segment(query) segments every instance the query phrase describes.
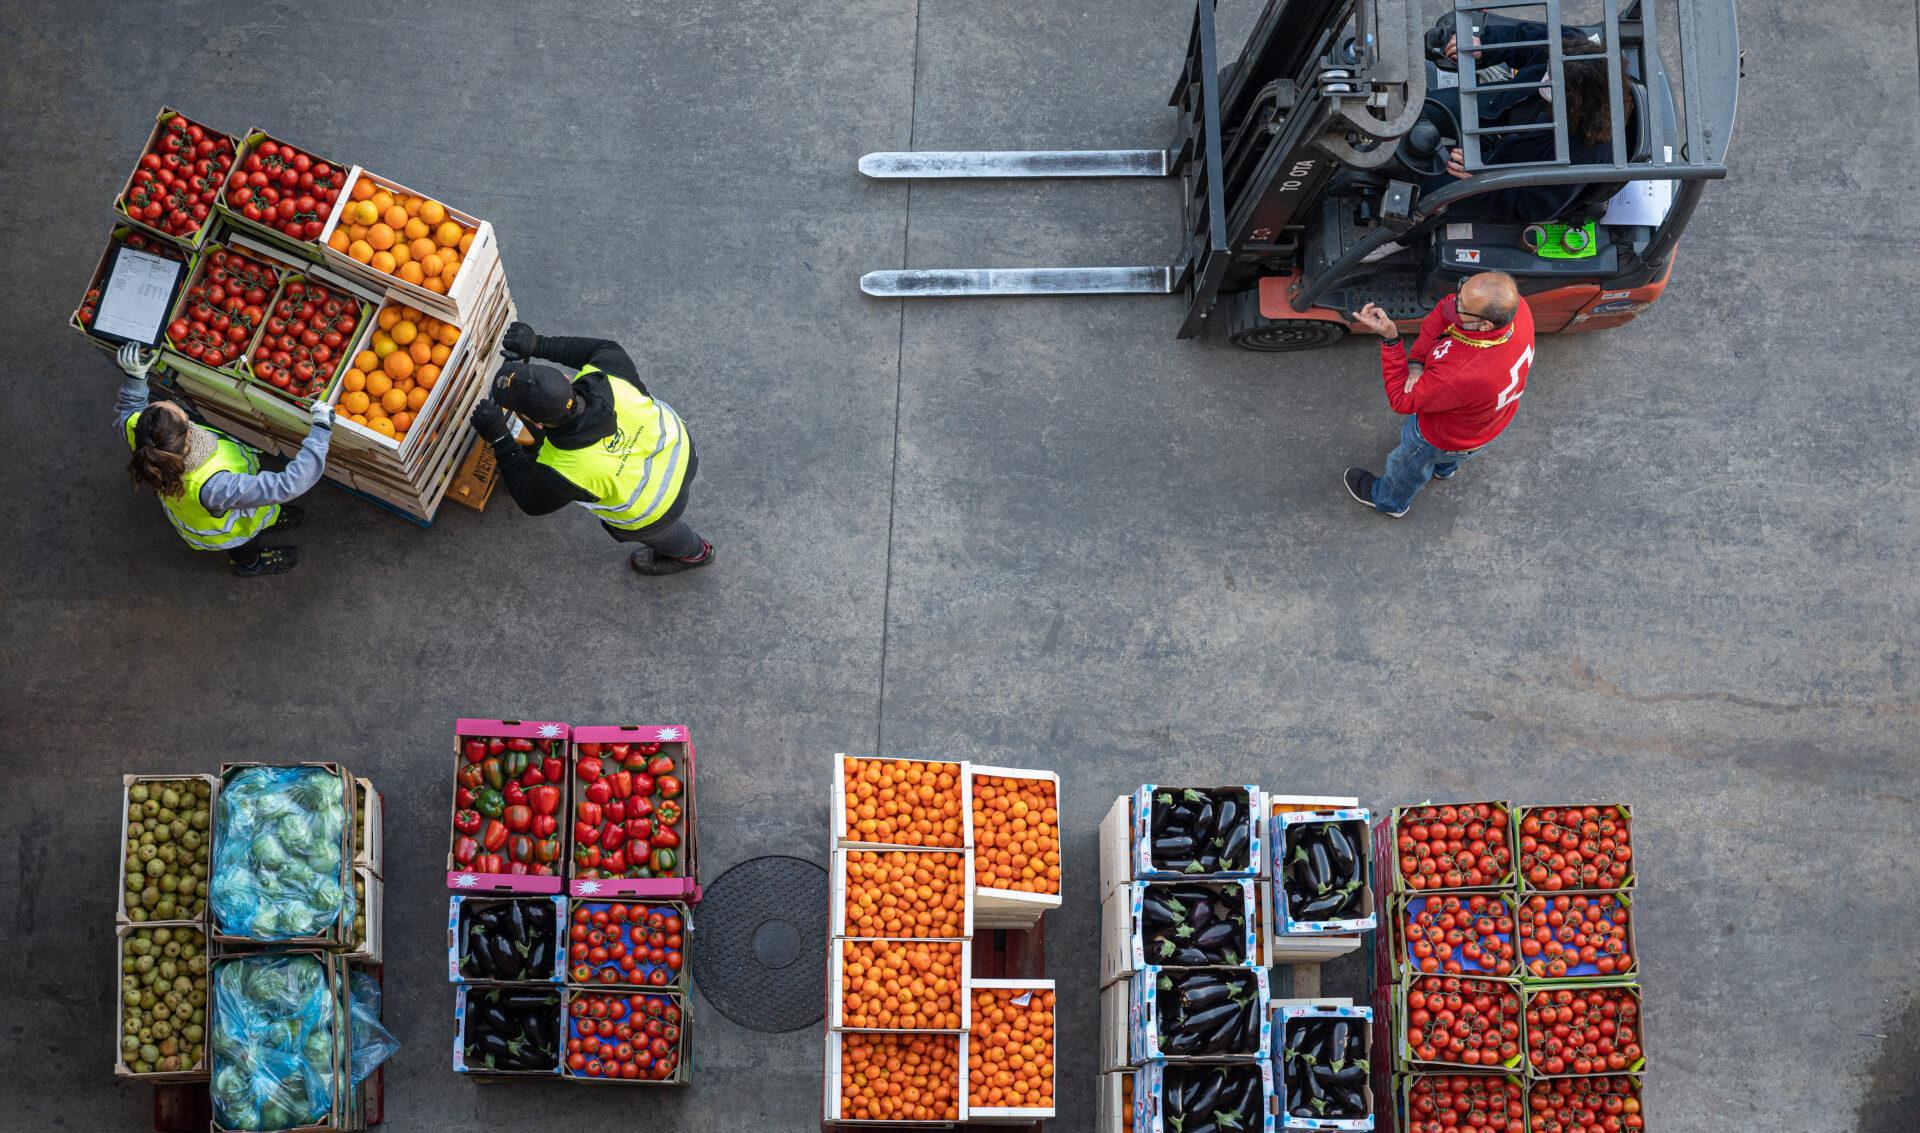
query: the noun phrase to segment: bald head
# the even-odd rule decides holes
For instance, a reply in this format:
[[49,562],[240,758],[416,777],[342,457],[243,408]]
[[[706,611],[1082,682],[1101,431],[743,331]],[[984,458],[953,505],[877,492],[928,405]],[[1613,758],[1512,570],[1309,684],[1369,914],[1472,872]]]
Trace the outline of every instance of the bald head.
[[1483,272],[1467,278],[1461,289],[1459,307],[1467,314],[1481,317],[1497,326],[1503,326],[1512,321],[1517,312],[1519,300],[1516,284],[1510,275],[1500,272]]

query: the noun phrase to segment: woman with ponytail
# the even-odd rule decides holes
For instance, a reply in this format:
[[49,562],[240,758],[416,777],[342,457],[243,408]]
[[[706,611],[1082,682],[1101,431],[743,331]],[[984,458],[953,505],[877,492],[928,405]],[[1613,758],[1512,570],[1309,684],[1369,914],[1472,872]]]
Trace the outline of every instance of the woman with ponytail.
[[260,473],[258,455],[232,438],[190,420],[184,409],[169,400],[149,405],[146,375],[153,361],[132,343],[123,346],[116,359],[128,376],[116,398],[117,422],[133,452],[128,471],[135,483],[155,490],[169,519],[188,545],[197,549],[227,551],[234,573],[246,577],[283,573],[297,564],[297,547],[260,545],[265,534],[298,526],[303,512],[288,502],[308,491],[320,477],[330,440],[331,408],[317,399],[312,407],[312,427],[298,455],[279,473]]

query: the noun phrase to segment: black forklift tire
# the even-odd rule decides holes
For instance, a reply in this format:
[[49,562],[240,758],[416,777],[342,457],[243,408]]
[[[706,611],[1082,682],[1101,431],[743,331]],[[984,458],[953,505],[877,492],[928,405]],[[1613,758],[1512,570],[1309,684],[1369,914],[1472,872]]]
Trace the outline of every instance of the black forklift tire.
[[1319,348],[1331,345],[1345,338],[1348,332],[1344,325],[1332,321],[1302,318],[1274,319],[1262,315],[1259,310],[1259,292],[1257,287],[1235,294],[1230,301],[1231,318],[1229,336],[1235,346],[1258,352],[1286,352]]

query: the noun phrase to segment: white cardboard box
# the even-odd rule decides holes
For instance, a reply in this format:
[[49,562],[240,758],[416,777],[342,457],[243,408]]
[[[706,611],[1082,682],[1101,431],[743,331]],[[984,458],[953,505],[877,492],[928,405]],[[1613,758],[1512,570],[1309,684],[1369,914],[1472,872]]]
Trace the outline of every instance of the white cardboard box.
[[[828,1032],[826,1039],[826,1063],[823,1087],[824,1099],[824,1117],[829,1121],[850,1125],[895,1126],[927,1128],[950,1126],[954,1123],[944,1118],[930,1121],[894,1120],[878,1121],[842,1117],[840,1081],[844,1042],[863,1033]],[[968,1088],[968,1074],[969,1034],[953,1036],[959,1044],[959,1100],[957,1109],[959,1122],[969,1121]]]
[[[1045,912],[1061,905],[1060,893],[1038,893],[981,886],[973,890],[976,928],[1028,929],[1038,923]],[[1046,781],[1053,784],[1056,816],[1060,799],[1057,774],[1048,771],[1016,769],[971,765],[968,790],[968,844],[972,845],[978,834],[971,821],[971,800],[973,796],[973,780],[983,776]],[[1060,869],[1062,883],[1066,877],[1063,845],[1056,840],[1055,851],[1061,855]]]
[[[1038,1107],[1026,1106],[1021,1107],[974,1105],[969,1102],[968,1120],[973,1123],[986,1124],[1029,1125],[1038,1121],[1052,1119],[1055,1115],[1055,1106]],[[972,989],[996,988],[1005,989],[1025,989],[1033,991],[1055,991],[1055,982],[1050,979],[980,979],[972,982]],[[1056,1025],[1053,1043],[1055,1056],[1053,1081],[1056,1102],[1058,1089],[1058,1029]]]
[[[848,829],[844,776],[847,754],[835,753],[831,775],[830,820],[834,847],[871,849],[890,848],[924,849],[929,848],[952,849],[956,847],[914,847],[899,843],[878,843],[858,840]],[[974,844],[971,785],[971,763],[963,760],[947,760],[916,756],[900,756],[895,758],[924,763],[953,763],[959,768],[960,798],[961,847],[971,848]]]
[[[849,933],[846,915],[848,854],[861,852],[923,854],[930,853],[958,854],[963,858],[964,864],[962,929],[959,938],[969,939],[974,935],[973,910],[971,898],[973,863],[972,849],[886,847],[866,848],[854,847],[833,850],[830,863],[830,916],[829,935],[835,937],[858,935]],[[951,936],[915,939],[957,939]]]

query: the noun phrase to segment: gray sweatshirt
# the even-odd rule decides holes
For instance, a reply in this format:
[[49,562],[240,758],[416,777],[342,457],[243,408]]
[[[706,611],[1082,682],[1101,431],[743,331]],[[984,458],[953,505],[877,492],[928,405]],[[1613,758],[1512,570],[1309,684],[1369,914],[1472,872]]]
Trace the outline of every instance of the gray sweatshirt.
[[[227,472],[216,473],[207,479],[200,492],[201,503],[208,511],[216,513],[290,502],[311,489],[321,477],[331,437],[330,425],[318,425],[311,429],[299,452],[283,471],[276,473],[263,472],[249,475]],[[119,388],[116,398],[116,431],[124,439],[127,420],[147,407],[149,399],[146,379],[128,377]]]

